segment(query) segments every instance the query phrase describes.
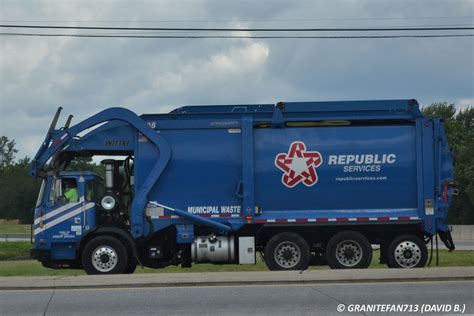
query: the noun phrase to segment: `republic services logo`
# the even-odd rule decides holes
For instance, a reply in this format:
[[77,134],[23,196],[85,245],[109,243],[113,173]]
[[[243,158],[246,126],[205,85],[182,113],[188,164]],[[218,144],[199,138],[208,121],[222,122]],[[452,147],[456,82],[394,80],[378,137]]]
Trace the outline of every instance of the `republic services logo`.
[[282,176],[282,183],[289,188],[293,188],[301,182],[308,187],[312,186],[319,180],[315,169],[323,163],[322,155],[317,151],[307,151],[306,146],[302,141],[296,141],[291,144],[288,153],[280,153],[275,156],[275,166],[284,172]]

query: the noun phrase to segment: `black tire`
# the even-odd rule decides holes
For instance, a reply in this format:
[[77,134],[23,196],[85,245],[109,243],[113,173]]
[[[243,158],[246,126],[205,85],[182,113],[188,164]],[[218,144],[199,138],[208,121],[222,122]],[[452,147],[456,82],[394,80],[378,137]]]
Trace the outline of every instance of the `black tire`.
[[135,258],[129,257],[129,262],[124,272],[126,274],[133,274],[136,269],[137,265],[137,262]]
[[363,269],[368,268],[372,260],[372,248],[370,243],[366,237],[360,233],[352,231],[343,231],[334,235],[329,241],[326,247],[326,259],[331,269]]
[[82,254],[82,265],[87,274],[93,275],[98,274],[121,274],[125,272],[129,262],[128,255],[125,246],[116,238],[108,236],[98,236],[89,241],[84,248]]
[[419,268],[425,266],[428,258],[428,250],[426,244],[418,237],[414,235],[404,235],[397,237],[392,241],[388,247],[387,256],[387,265],[391,268]]
[[269,270],[273,271],[282,270],[305,270],[309,265],[311,257],[310,249],[306,241],[302,237],[295,233],[285,232],[273,236],[266,244],[264,252],[265,262]]

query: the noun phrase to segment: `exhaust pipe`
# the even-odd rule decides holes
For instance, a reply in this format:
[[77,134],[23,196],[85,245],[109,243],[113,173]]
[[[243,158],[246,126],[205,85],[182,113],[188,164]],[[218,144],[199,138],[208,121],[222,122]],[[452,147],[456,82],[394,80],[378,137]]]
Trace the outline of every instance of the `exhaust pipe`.
[[105,168],[105,182],[106,190],[107,192],[111,192],[113,191],[114,183],[113,177],[114,171],[115,160],[109,159],[105,160],[104,160],[100,163],[104,164]]
[[118,201],[114,193],[114,178],[115,160],[111,159],[108,159],[101,162],[105,167],[105,180],[106,194],[102,197],[101,201],[101,205],[104,210],[108,212],[112,212],[115,208],[118,203]]

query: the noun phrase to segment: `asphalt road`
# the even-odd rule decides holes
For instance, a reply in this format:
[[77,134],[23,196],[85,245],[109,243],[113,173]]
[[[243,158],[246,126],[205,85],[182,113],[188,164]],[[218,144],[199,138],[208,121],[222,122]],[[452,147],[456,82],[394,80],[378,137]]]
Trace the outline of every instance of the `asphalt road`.
[[[0,314],[5,315],[120,315],[142,314],[147,315],[231,315],[292,315],[365,314],[355,312],[347,313],[348,309],[355,308],[355,304],[408,304],[400,308],[420,309],[424,305],[433,308],[433,304],[447,304],[453,308],[455,304],[459,304],[466,314],[474,312],[474,281],[393,283],[348,283],[312,285],[227,286],[183,287],[157,288],[103,289],[35,290],[22,291],[10,290],[0,291]],[[395,315],[420,314],[420,312],[410,313],[406,310]],[[345,305],[343,314],[337,311],[341,304]]]

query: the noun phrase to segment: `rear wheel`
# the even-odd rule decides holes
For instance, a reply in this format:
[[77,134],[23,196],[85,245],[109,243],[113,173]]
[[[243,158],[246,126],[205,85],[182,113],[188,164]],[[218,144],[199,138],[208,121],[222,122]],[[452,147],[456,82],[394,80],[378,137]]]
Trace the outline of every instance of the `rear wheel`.
[[350,231],[342,231],[333,236],[329,241],[326,248],[326,258],[329,265],[332,269],[363,269],[368,267],[372,260],[372,248],[370,243],[366,237],[358,232]]
[[87,274],[118,274],[125,273],[129,263],[128,255],[125,246],[116,238],[108,236],[98,236],[89,241],[83,249],[82,258],[82,265]]
[[391,268],[411,268],[424,267],[426,264],[428,256],[428,251],[425,243],[418,237],[414,235],[403,235],[394,239],[390,244],[388,248],[387,258],[388,260],[388,266]]
[[306,241],[296,233],[285,232],[276,235],[269,240],[264,250],[265,258],[265,262],[269,270],[305,270],[309,266],[310,260],[310,250]]

